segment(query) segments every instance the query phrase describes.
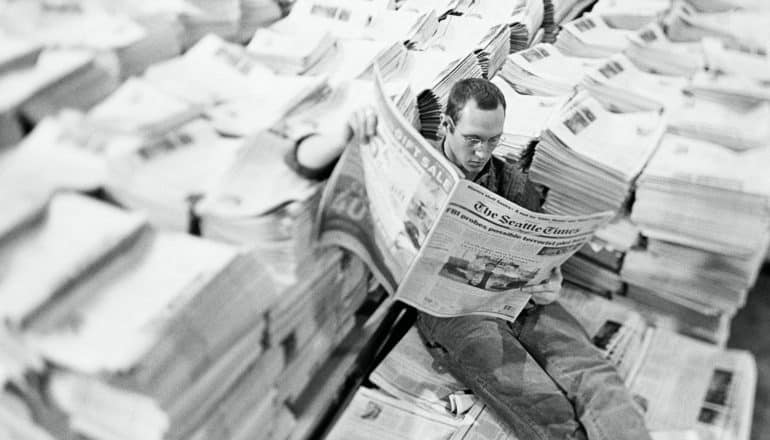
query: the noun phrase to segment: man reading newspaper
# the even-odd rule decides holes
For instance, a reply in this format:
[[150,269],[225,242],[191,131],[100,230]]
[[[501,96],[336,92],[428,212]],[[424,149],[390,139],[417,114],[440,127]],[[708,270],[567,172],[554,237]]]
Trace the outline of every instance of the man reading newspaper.
[[[557,302],[562,280],[558,266],[540,284],[530,285],[532,274],[513,262],[487,252],[494,245],[486,243],[460,255],[447,257],[433,272],[446,283],[456,283],[457,289],[481,289],[488,293],[518,291],[527,299],[510,319],[480,314],[440,317],[420,311],[417,326],[438,364],[453,374],[496,411],[520,439],[650,439],[641,412],[632,400],[615,370],[591,344],[580,326]],[[506,105],[502,92],[488,80],[473,78],[459,81],[452,88],[441,124],[443,138],[431,145],[455,166],[459,176],[476,183],[532,213],[540,212],[541,199],[526,175],[513,166],[491,155],[503,133]],[[372,108],[353,113],[347,126],[302,138],[288,160],[295,170],[309,178],[327,178],[341,154],[346,158],[354,147],[360,157],[370,153],[364,150],[393,146],[375,141],[379,132],[391,130],[393,126]],[[411,202],[405,209],[408,221],[400,221],[401,229],[387,245],[393,255],[402,251],[429,242],[432,230],[419,224],[433,208],[424,203]],[[555,247],[540,247],[537,255],[545,256],[569,252],[560,244]],[[347,181],[340,185],[333,175],[329,185],[343,186],[339,193],[350,192],[356,182]],[[370,199],[393,196],[382,192],[374,193],[367,187]],[[422,285],[411,281],[411,266],[401,284]],[[402,126],[395,129],[396,137],[409,130]],[[340,163],[334,173],[338,176],[344,163]],[[397,168],[379,173],[400,173]],[[441,172],[432,168],[425,168],[435,175]]]

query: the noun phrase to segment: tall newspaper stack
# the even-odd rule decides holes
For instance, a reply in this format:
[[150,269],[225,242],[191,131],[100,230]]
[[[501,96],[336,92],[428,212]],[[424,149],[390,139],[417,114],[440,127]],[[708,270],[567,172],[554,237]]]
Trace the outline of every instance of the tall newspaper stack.
[[232,164],[205,195],[195,209],[200,221],[200,229],[203,236],[241,245],[262,259],[273,276],[289,285],[305,278],[308,267],[313,267],[321,256],[314,250],[312,224],[320,193],[318,184],[301,178],[283,162],[283,158],[293,146],[292,142],[267,132],[252,138],[247,146],[239,151]]
[[658,111],[652,111],[618,114],[607,111],[597,100],[583,92],[574,97],[548,126],[536,150],[530,171],[532,181],[549,188],[544,207],[545,211],[563,214],[599,212],[605,210],[619,211],[628,201],[633,183],[653,153],[665,128],[663,120]]
[[520,163],[529,151],[531,145],[539,140],[542,131],[546,126],[548,122],[561,108],[567,101],[566,96],[549,96],[520,93],[510,84],[499,76],[491,81],[498,86],[505,98],[507,107],[503,132],[500,143],[492,153],[512,163]]
[[59,413],[67,418],[66,429],[93,438],[185,438],[186,433],[207,417],[227,388],[262,352],[268,308],[279,298],[270,278],[254,258],[237,252],[233,247],[177,233],[158,232],[147,227],[144,218],[83,196],[65,193],[54,196],[45,211],[3,240],[1,253],[8,269],[0,288],[4,320],[29,348],[49,362],[40,385],[28,384],[46,397],[41,402],[33,399],[35,391],[23,395],[38,420],[58,436],[64,427],[52,424],[46,413]]
[[[641,300],[653,301],[658,298],[668,301],[682,303],[714,320],[732,315],[745,304],[747,291],[754,284],[767,247],[769,225],[766,219],[770,200],[770,183],[761,169],[770,157],[768,147],[738,152],[718,144],[668,133],[663,140],[655,156],[640,178],[631,219],[637,223],[648,238],[646,251],[633,251],[626,256],[622,276],[630,283],[655,293],[637,293]],[[707,335],[721,342],[726,340],[727,334]]]

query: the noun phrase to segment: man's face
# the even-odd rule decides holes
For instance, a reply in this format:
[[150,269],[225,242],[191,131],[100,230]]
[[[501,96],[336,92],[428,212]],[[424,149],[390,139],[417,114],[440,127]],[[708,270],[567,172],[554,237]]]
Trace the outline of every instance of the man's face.
[[479,173],[489,160],[492,152],[497,145],[503,132],[505,117],[504,108],[500,104],[493,110],[481,110],[474,99],[470,99],[458,115],[459,121],[453,121],[450,116],[445,116],[447,122],[445,144],[445,153],[449,159],[466,173],[474,176]]

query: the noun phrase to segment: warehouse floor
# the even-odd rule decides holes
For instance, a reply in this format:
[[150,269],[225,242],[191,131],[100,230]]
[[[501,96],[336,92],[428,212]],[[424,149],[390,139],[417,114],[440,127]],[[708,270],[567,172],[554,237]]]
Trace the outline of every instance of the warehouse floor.
[[767,439],[770,432],[770,265],[765,265],[755,287],[749,295],[747,305],[737,314],[732,323],[731,337],[728,343],[729,347],[749,350],[755,355],[758,369],[758,378],[751,440],[758,440]]

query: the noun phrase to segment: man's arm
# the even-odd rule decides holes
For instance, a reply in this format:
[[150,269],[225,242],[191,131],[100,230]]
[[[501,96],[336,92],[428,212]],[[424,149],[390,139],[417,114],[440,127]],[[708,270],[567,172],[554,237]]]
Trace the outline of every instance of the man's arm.
[[314,133],[299,139],[293,151],[287,161],[293,169],[303,176],[312,179],[326,179],[332,171],[334,165],[348,143],[353,139],[362,144],[367,143],[376,134],[377,120],[376,115],[370,107],[354,112],[343,127],[329,127],[318,133]]

